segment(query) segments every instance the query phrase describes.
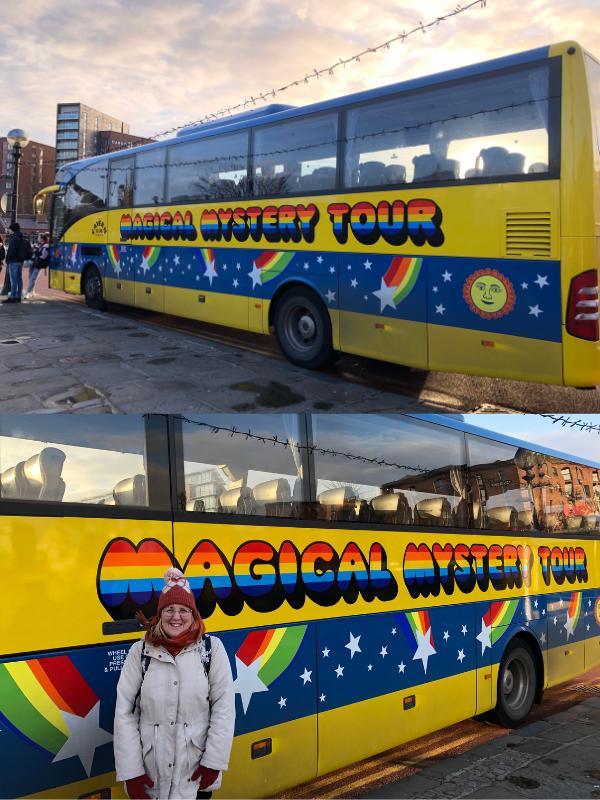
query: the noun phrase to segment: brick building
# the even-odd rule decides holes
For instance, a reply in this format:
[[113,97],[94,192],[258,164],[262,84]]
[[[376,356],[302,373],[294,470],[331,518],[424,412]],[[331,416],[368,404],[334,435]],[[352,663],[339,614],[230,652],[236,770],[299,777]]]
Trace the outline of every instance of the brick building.
[[108,130],[106,131],[100,131],[98,135],[98,150],[99,154],[113,152],[139,145],[150,143],[156,141],[153,139],[140,137],[132,134],[116,131]]
[[[33,198],[40,189],[53,183],[55,175],[55,147],[34,141],[29,141],[28,145],[23,149],[20,161],[17,217],[23,229],[32,233],[46,231],[48,223],[46,216],[37,216],[33,210]],[[9,145],[6,137],[0,137],[0,196],[5,194],[12,195],[14,178],[14,162],[12,156],[12,149]],[[7,213],[2,214],[0,229],[6,228],[10,221],[11,202],[12,198],[8,199]]]

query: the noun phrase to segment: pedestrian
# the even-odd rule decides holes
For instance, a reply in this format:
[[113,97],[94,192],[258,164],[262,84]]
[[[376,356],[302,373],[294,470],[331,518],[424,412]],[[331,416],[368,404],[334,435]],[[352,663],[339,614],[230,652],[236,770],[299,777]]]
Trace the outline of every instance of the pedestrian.
[[177,568],[169,568],[164,575],[165,585],[159,598],[157,613],[149,622],[139,615],[147,629],[144,639],[134,644],[127,655],[118,684],[114,726],[114,749],[117,780],[124,781],[129,798],[209,798],[221,782],[221,772],[227,769],[234,731],[235,709],[232,675],[229,660],[222,642],[216,637],[207,635],[188,582]]
[[29,280],[27,292],[24,298],[29,299],[33,299],[35,284],[41,269],[45,271],[49,263],[49,235],[43,234],[40,238],[29,273]]
[[8,270],[10,274],[10,296],[2,303],[20,303],[22,291],[22,277],[23,263],[30,258],[32,253],[31,246],[27,240],[25,240],[21,232],[19,223],[13,222],[9,227],[12,233],[9,237],[6,258]]
[[6,267],[4,275],[2,291],[0,292],[0,296],[7,296],[10,291],[10,277],[7,263],[4,263],[6,258],[6,250],[4,245],[5,243],[4,237],[0,234],[0,254],[2,255],[2,259],[0,259],[0,271],[3,264]]

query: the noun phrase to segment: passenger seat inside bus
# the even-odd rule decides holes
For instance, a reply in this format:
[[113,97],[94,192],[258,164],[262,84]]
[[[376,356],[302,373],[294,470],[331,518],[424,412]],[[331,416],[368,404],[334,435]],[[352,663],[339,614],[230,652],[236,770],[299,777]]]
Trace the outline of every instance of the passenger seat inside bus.
[[386,177],[386,169],[383,162],[375,161],[368,161],[359,165],[358,172],[358,186],[378,186],[386,184],[388,181]]
[[386,492],[371,499],[370,504],[373,521],[385,524],[399,525],[404,524],[411,524],[413,517],[410,506],[404,494],[402,493]]
[[453,524],[453,518],[452,509],[450,503],[446,497],[440,496],[424,499],[419,501],[415,504],[414,517],[415,524],[420,525],[437,525],[448,526]]
[[292,507],[292,495],[289,483],[285,478],[278,478],[255,485],[253,489],[253,494],[255,506],[255,514],[273,517],[287,517],[291,515]]
[[481,177],[521,174],[524,170],[525,156],[520,153],[510,153],[503,147],[496,146],[480,150],[480,156],[483,161],[481,173]]
[[512,506],[505,505],[487,509],[487,528],[497,530],[514,530],[518,528],[518,515],[516,509]]
[[116,484],[113,490],[113,494],[114,504],[120,506],[148,506],[146,482],[146,477],[142,474],[138,474],[128,478],[123,479]]
[[413,182],[424,181],[442,181],[459,179],[460,174],[460,165],[459,161],[455,159],[441,158],[433,154],[424,154],[413,157],[414,173]]
[[344,520],[350,521],[357,518],[356,512],[360,501],[356,496],[354,490],[349,486],[343,486],[323,491],[317,497],[318,505],[318,517],[329,521]]
[[37,454],[4,471],[0,477],[1,497],[17,499],[36,500],[51,502],[62,502],[66,486],[61,476],[64,462],[66,457],[64,452],[58,448],[48,447]]
[[406,182],[406,170],[405,166],[398,164],[390,164],[385,167],[385,183],[390,184],[401,184]]
[[219,498],[219,510],[222,513],[239,514],[250,514],[254,513],[254,502],[252,490],[246,486],[241,486],[224,491]]

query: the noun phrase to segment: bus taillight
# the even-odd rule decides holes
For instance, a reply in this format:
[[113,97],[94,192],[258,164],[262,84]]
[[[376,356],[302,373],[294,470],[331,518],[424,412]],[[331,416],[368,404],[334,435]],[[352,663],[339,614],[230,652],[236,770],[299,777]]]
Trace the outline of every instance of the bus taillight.
[[568,301],[566,324],[568,333],[576,337],[596,342],[599,338],[599,296],[598,277],[596,269],[591,269],[576,276],[571,282]]

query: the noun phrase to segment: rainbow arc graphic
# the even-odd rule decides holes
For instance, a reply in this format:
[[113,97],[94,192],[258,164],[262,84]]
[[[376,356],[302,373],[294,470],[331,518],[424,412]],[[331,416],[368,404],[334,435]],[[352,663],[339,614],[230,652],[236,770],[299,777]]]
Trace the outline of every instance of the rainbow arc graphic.
[[269,686],[284,673],[294,659],[304,639],[308,625],[293,626],[255,631],[248,634],[235,654],[237,674],[233,690],[240,695],[244,712],[246,715],[253,693],[268,691]]
[[388,306],[395,310],[398,305],[410,294],[416,283],[422,267],[423,259],[418,257],[409,257],[397,256],[392,258],[389,266],[382,278],[380,289],[372,293],[380,300],[381,312]]
[[142,255],[142,262],[140,268],[144,273],[144,274],[155,265],[159,257],[161,248],[157,246],[147,246],[143,248]]
[[119,275],[122,269],[120,263],[120,255],[119,250],[117,245],[106,245],[107,255],[114,272]]
[[[95,723],[99,710],[99,698],[67,656],[56,656],[42,659],[33,659],[0,664],[0,721],[20,738],[40,750],[52,756],[52,761],[58,761],[78,755],[89,777],[96,746],[110,741],[113,737]],[[71,735],[76,727],[80,733]]]
[[264,285],[277,277],[285,270],[292,260],[295,254],[294,252],[263,251],[254,259],[252,272],[248,273],[252,280],[253,288],[258,284]]
[[415,612],[407,612],[399,616],[399,623],[413,653],[413,660],[421,660],[425,674],[427,671],[429,658],[437,653],[435,649],[429,614],[426,610]]
[[570,596],[569,606],[567,612],[567,619],[565,625],[563,626],[567,634],[567,642],[570,636],[575,636],[575,630],[579,621],[582,605],[582,592],[573,592]]
[[487,647],[491,649],[494,643],[499,640],[506,631],[508,625],[512,622],[519,605],[519,598],[503,601],[496,601],[491,603],[486,613],[482,618],[482,625],[480,633],[475,637],[482,645],[482,655]]
[[219,277],[216,269],[215,252],[213,248],[205,248],[200,250],[200,254],[205,267],[204,277],[208,278],[212,288],[212,282],[214,278]]

